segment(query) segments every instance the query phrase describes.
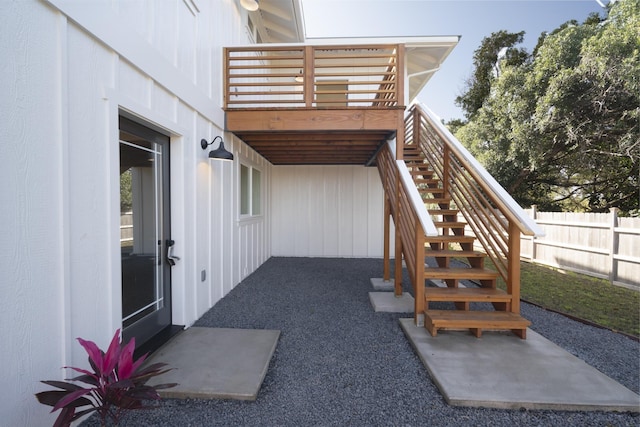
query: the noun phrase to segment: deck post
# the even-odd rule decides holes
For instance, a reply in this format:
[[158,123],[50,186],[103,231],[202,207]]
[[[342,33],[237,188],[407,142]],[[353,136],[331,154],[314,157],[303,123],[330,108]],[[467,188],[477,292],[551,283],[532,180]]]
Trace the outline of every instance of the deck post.
[[509,222],[508,253],[508,257],[507,261],[508,265],[507,280],[507,293],[512,295],[511,312],[518,314],[520,313],[520,283],[521,279],[520,260],[520,230],[516,222],[511,221]]
[[384,199],[384,245],[383,249],[384,253],[383,258],[383,280],[387,282],[390,281],[390,215],[391,217],[390,208],[389,193],[385,190]]
[[394,219],[395,225],[395,241],[394,284],[394,292],[395,296],[402,296],[402,240],[401,236],[400,225],[402,222],[400,204],[400,178],[398,168],[394,166],[392,173],[395,173],[395,186],[394,197],[395,215]]
[[[396,84],[396,98],[398,101],[398,105],[405,106],[408,104],[408,95],[405,91],[405,83],[408,79],[408,76],[406,75],[405,58],[405,44],[398,44],[396,47]],[[404,116],[403,119],[404,122]]]
[[414,317],[416,326],[424,326],[424,315],[426,306],[425,301],[425,233],[420,222],[416,217],[415,234],[415,239],[416,247],[414,257],[415,255],[415,264],[414,309]]
[[[402,270],[402,242],[400,232],[396,226],[395,237],[395,244],[394,281],[394,295],[398,297],[402,295]],[[397,210],[396,219],[400,214]]]
[[396,151],[395,155],[397,160],[404,160],[405,135],[405,129],[404,110],[398,110],[397,118],[396,133]]
[[303,89],[305,105],[307,108],[311,108],[313,104],[314,98],[314,84],[315,80],[314,65],[315,61],[314,54],[314,50],[313,46],[305,46],[304,51],[303,63],[304,65],[304,89]]

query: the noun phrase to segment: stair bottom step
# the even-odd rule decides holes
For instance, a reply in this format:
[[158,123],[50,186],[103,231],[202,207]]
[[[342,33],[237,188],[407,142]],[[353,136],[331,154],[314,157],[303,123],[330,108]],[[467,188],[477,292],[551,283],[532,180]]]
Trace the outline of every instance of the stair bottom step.
[[522,339],[526,339],[526,330],[531,322],[512,312],[500,311],[476,311],[454,310],[425,310],[425,328],[435,337],[439,329],[470,329],[473,334],[477,337],[481,336],[483,330],[510,330]]

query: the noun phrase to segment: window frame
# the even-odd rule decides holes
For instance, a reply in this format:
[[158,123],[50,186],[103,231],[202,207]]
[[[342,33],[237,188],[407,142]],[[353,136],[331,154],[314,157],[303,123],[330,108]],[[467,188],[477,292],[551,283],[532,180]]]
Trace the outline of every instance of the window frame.
[[[246,161],[240,161],[238,167],[238,217],[240,221],[245,220],[250,220],[264,216],[264,173],[263,169]],[[247,168],[247,184],[243,186],[243,168]],[[257,193],[254,183],[255,171],[257,171],[259,178]],[[256,213],[254,204],[258,196],[258,212]],[[244,211],[245,196],[246,198],[248,212]],[[243,193],[247,191],[248,194]]]

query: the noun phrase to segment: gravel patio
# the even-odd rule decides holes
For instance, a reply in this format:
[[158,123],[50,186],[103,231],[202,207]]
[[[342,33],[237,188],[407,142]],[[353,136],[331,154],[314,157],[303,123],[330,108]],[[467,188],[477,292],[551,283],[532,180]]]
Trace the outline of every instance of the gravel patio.
[[[282,258],[270,259],[205,314],[194,326],[207,327],[281,330],[281,335],[256,401],[177,399],[164,399],[152,410],[128,414],[120,425],[130,426],[488,426],[639,426],[639,414],[607,412],[572,412],[465,408],[447,405],[402,331],[398,319],[411,317],[407,314],[377,313],[372,310],[367,294],[372,290],[370,278],[382,276],[382,259]],[[525,303],[522,307],[522,315],[532,321],[532,329],[636,393],[640,392],[640,343],[621,334],[587,325]],[[405,273],[404,290],[409,291],[409,282]],[[83,425],[98,425],[94,417]]]

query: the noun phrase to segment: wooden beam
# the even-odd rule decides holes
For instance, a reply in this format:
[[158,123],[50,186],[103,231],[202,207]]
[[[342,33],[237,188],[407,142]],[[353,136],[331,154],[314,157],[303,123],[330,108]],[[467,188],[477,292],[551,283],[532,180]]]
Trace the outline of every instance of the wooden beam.
[[226,111],[226,130],[236,133],[255,131],[329,131],[344,130],[348,131],[365,130],[376,130],[395,131],[398,125],[397,120],[398,112],[394,109],[385,110],[379,109],[371,110],[347,108],[343,109],[298,109],[276,110],[236,110],[230,109]]

